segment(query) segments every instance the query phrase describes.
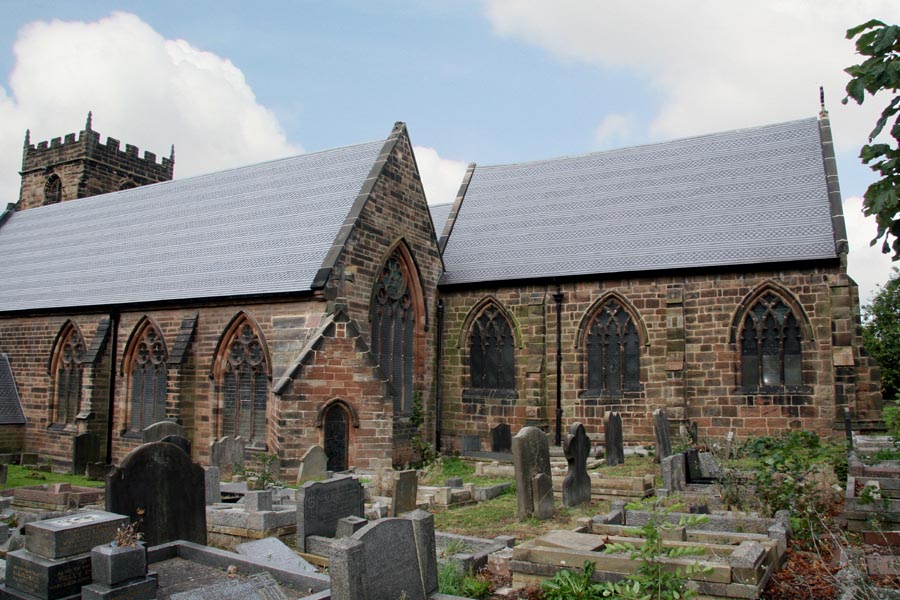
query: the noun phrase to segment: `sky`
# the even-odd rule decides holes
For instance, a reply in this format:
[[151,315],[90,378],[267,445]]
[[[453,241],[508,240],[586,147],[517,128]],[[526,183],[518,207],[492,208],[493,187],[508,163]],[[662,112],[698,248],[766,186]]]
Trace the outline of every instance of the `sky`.
[[174,143],[176,179],[281,157],[386,138],[396,120],[407,123],[430,204],[452,202],[467,164],[504,164],[591,152],[815,116],[819,113],[819,86],[823,86],[833,129],[851,250],[847,267],[865,303],[891,273],[892,261],[869,243],[876,231],[874,220],[861,215],[862,195],[875,176],[856,158],[887,98],[870,98],[861,106],[841,103],[848,78],[842,69],[859,61],[844,31],[871,18],[900,23],[900,3],[895,0],[553,0],[373,0],[215,1],[0,0],[0,203],[17,201],[24,131],[30,129],[32,143],[82,130],[89,110],[96,131],[165,157]]

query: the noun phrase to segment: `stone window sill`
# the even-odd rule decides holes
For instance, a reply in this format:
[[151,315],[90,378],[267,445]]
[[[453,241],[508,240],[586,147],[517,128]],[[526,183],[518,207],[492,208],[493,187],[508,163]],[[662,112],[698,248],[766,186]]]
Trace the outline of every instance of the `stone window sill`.
[[121,437],[125,439],[137,440],[142,441],[143,437],[142,432],[138,431],[127,430],[121,433]]
[[584,399],[596,399],[600,400],[607,399],[620,399],[629,393],[640,392],[644,391],[643,383],[636,386],[627,387],[622,390],[610,390],[590,389],[582,391],[579,395],[579,398]]
[[775,396],[778,395],[791,395],[800,394],[804,395],[813,394],[813,388],[803,385],[788,385],[786,386],[742,386],[738,388],[738,392],[743,395]]
[[462,394],[462,398],[494,398],[504,400],[513,400],[518,399],[518,395],[515,389],[465,389]]
[[77,433],[77,428],[75,424],[71,423],[52,423],[47,429],[58,433],[73,434]]

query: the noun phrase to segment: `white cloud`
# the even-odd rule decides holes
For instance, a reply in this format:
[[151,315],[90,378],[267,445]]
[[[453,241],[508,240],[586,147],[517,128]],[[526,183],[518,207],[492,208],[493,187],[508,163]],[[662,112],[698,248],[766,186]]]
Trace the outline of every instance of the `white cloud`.
[[824,85],[838,149],[860,147],[882,107],[870,100],[862,107],[840,104],[848,77],[842,69],[857,62],[852,42],[844,39],[846,29],[874,17],[893,22],[900,21],[900,4],[894,0],[866,0],[850,2],[822,2],[818,0],[756,0],[752,2],[716,0],[635,0],[631,2],[586,2],[582,0],[486,0],[486,12],[497,34],[526,40],[566,59],[584,62],[603,68],[623,68],[644,78],[649,86],[661,92],[663,104],[653,118],[649,131],[657,137],[670,138],[812,116],[818,111],[818,85]]
[[435,149],[429,147],[415,146],[414,149],[417,163],[428,203],[432,205],[454,202],[467,167],[467,162],[441,158]]
[[848,271],[858,284],[860,293],[860,301],[864,304],[868,304],[877,287],[886,283],[891,273],[892,263],[890,256],[881,252],[881,243],[870,247],[870,240],[875,236],[877,229],[874,217],[865,217],[862,212],[862,197],[850,197],[843,200],[844,213],[850,247],[850,252],[848,258]]
[[623,114],[614,113],[605,115],[595,131],[595,141],[599,149],[607,149],[616,148],[628,145],[633,141],[635,128],[637,124],[635,116],[631,114]]
[[94,129],[123,141],[155,153],[166,157],[172,144],[176,147],[175,176],[183,177],[299,153],[301,149],[289,143],[272,112],[257,102],[241,71],[228,60],[196,48],[183,40],[167,40],[133,14],[117,13],[94,22],[34,22],[20,29],[14,48],[16,60],[6,91],[0,86],[0,195],[4,203],[17,201],[24,129],[31,127],[33,143],[82,129],[88,110],[94,113]]

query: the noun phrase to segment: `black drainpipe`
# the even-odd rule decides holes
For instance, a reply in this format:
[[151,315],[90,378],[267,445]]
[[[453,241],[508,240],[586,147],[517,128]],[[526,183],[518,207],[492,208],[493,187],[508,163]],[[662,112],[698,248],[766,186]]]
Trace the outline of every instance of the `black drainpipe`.
[[119,321],[120,315],[118,310],[112,310],[109,315],[110,319],[111,334],[110,345],[110,363],[109,397],[106,439],[106,451],[105,464],[109,465],[112,464],[112,455],[114,420],[114,411],[116,391],[116,381],[117,377],[116,372],[118,343],[117,345]]
[[561,446],[562,434],[562,415],[563,413],[561,401],[562,393],[562,384],[561,380],[562,372],[562,349],[561,326],[561,312],[563,299],[564,297],[558,284],[557,290],[553,297],[556,304],[556,315],[557,319],[556,326],[557,341],[556,364],[556,420],[555,443],[557,446]]
[[436,358],[435,387],[436,387],[435,402],[435,409],[436,413],[435,422],[436,431],[435,436],[435,448],[439,453],[441,449],[441,432],[442,428],[441,419],[442,412],[441,407],[442,364],[442,347],[444,312],[444,304],[442,299],[439,299],[437,306],[437,322],[436,341],[437,345]]

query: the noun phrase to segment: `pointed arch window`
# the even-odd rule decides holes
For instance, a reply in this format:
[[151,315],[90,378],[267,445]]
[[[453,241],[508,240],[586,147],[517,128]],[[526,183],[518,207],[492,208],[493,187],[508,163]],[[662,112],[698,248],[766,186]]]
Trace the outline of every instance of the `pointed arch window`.
[[225,353],[221,378],[222,400],[222,427],[223,435],[232,436],[241,436],[253,446],[264,447],[266,440],[266,417],[269,386],[269,371],[262,339],[248,320],[244,319],[233,328],[233,333],[221,349]]
[[136,338],[138,342],[134,344],[129,359],[129,430],[140,431],[151,424],[166,419],[167,369],[168,352],[161,333],[151,322],[148,321]]
[[610,300],[599,307],[588,324],[585,345],[587,387],[590,392],[616,395],[626,391],[637,391],[641,390],[640,379],[640,340],[635,322],[630,313],[616,300]]
[[54,421],[58,424],[73,424],[80,409],[82,397],[83,363],[85,358],[86,346],[82,335],[76,326],[70,323],[63,333],[57,346],[57,354],[55,362],[55,408]]
[[44,205],[59,203],[62,198],[61,180],[57,174],[51,174],[47,181],[44,188]]
[[392,385],[393,391],[393,404],[395,414],[408,414],[412,411],[413,399],[415,327],[416,315],[409,274],[399,253],[395,251],[386,262],[379,275],[374,286],[371,310],[372,340],[372,350]]
[[472,388],[484,390],[513,390],[515,386],[514,376],[515,370],[515,338],[509,321],[496,305],[488,305],[472,324],[469,342],[469,368]]
[[753,388],[761,387],[802,385],[802,336],[800,326],[796,316],[784,300],[772,293],[766,293],[752,305],[745,315],[740,336],[741,354],[741,381],[743,386]]

